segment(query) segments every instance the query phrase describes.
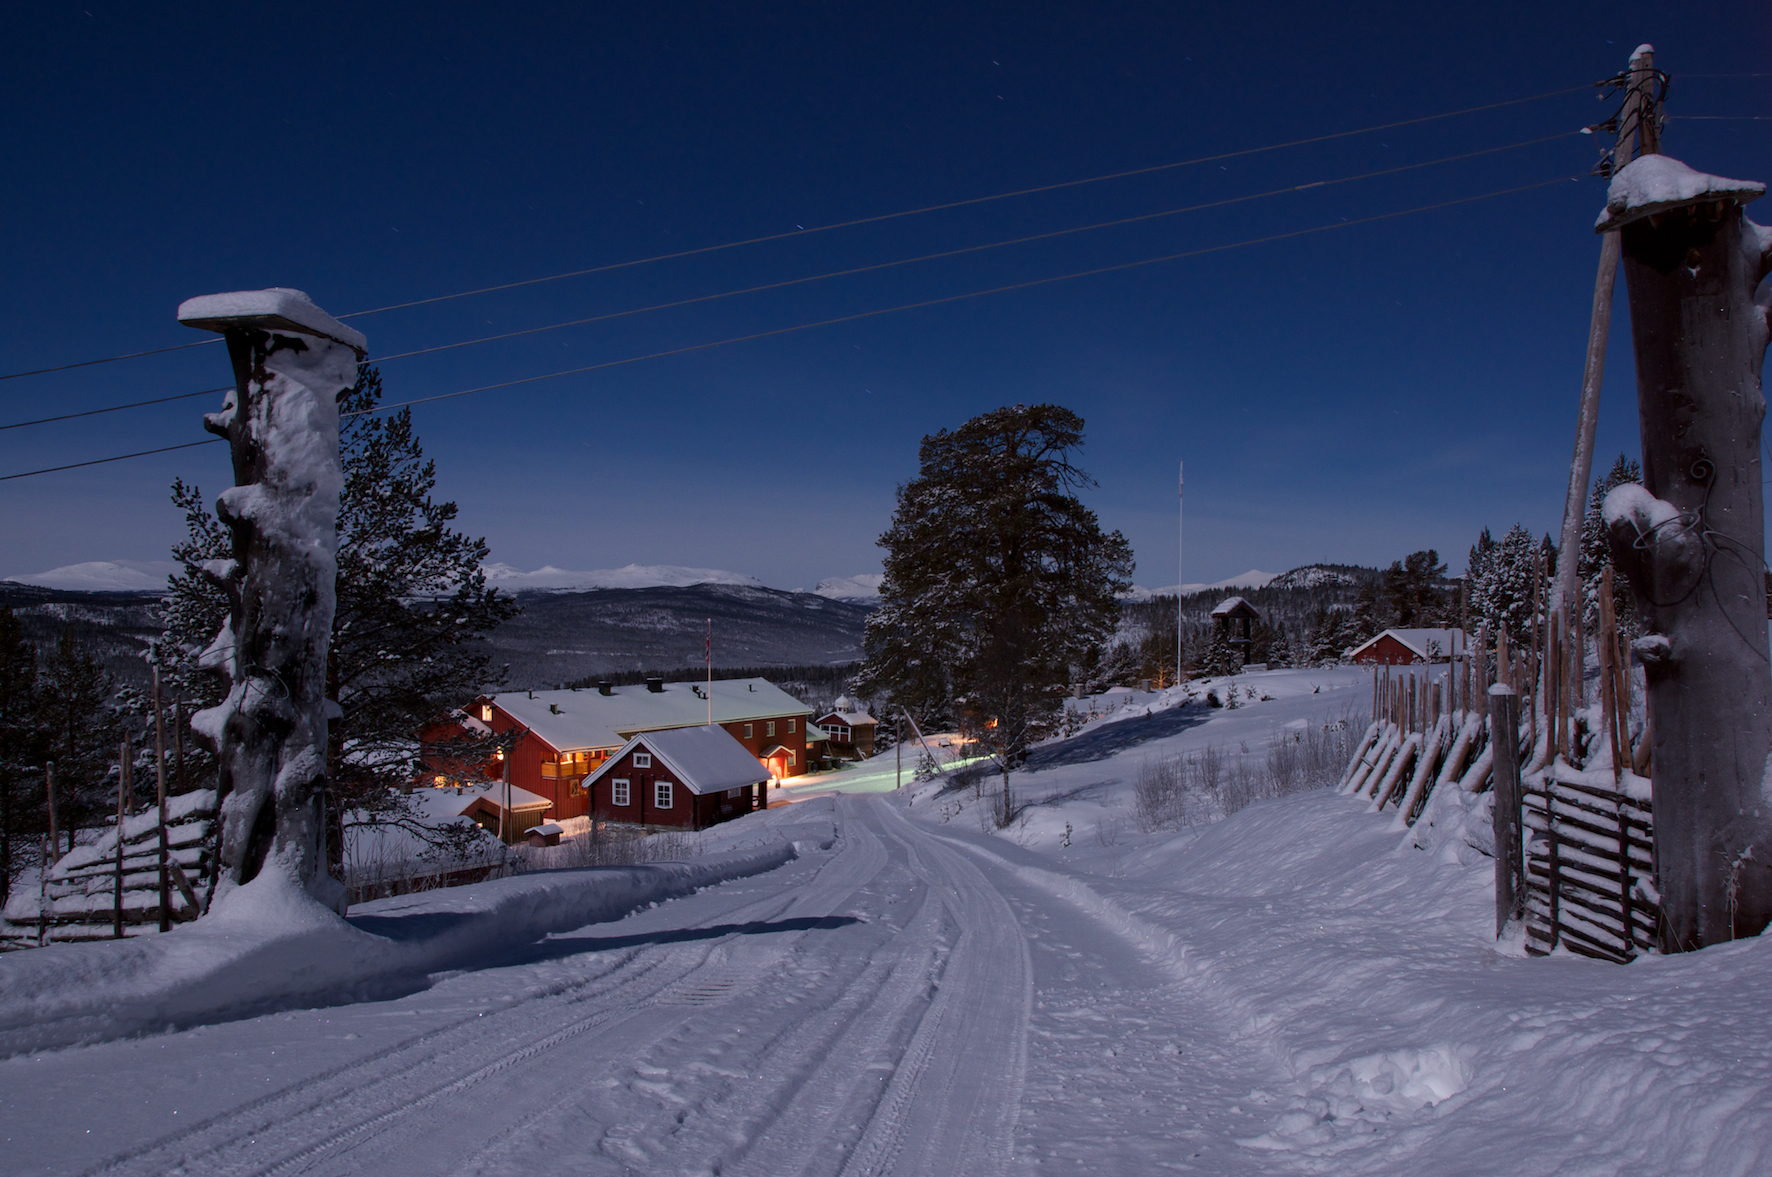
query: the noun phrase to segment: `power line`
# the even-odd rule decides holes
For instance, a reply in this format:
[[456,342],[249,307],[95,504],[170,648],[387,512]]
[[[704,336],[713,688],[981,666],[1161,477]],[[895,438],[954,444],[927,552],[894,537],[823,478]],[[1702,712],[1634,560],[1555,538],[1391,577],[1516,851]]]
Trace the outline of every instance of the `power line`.
[[661,303],[445,344],[379,357],[378,363],[515,338],[657,311],[925,262],[1175,216],[1317,188],[1371,179],[1549,142],[1582,134],[1574,130],[1486,149],[1344,177],[1285,186],[1261,192],[1084,225],[878,263]]
[[[914,302],[631,357],[389,404],[349,414],[345,417],[369,415],[484,392],[751,341],[902,312],[1126,270],[1387,220],[1584,179],[1572,175],[1406,209],[1123,263]],[[221,439],[199,441],[2,476],[0,482],[210,444]]]
[[[1575,130],[1523,141],[1349,176],[1285,186],[1256,193],[998,241],[709,294],[403,352],[377,358],[377,364],[434,353],[702,303],[974,253],[1227,206],[1315,188],[1351,183],[1546,143],[1582,133]],[[226,391],[226,387],[0,425],[0,431],[117,411]]]
[[8,380],[69,370],[83,367],[160,354],[201,346],[219,341],[219,337],[198,340],[193,342],[55,366],[0,375],[0,380]]
[[[1308,145],[1503,108],[1590,89],[1578,86],[1451,111],[1272,144],[949,202],[690,249],[372,308],[336,316],[346,319],[436,303],[747,246],[1015,198]],[[0,381],[155,355],[214,343],[216,338],[1,375]]]
[[0,476],[0,482],[37,475],[74,469],[200,446],[219,443],[224,439],[218,438],[212,438],[204,440],[163,447],[36,470]]
[[8,423],[0,426],[0,431],[91,416],[180,400],[232,390],[231,385],[106,407],[30,420]]
[[901,312],[1125,270],[1365,224],[1579,180],[1579,175],[1563,177],[1407,209],[1171,254],[915,302],[642,355],[390,404],[346,415],[350,416],[370,415],[416,405],[683,354]]
[[384,306],[338,316],[352,318],[518,288],[747,246],[1015,198],[1314,144],[1497,109],[1592,89],[1591,85],[1583,85],[1441,113],[1172,162],[982,196],[767,235],[598,266]]

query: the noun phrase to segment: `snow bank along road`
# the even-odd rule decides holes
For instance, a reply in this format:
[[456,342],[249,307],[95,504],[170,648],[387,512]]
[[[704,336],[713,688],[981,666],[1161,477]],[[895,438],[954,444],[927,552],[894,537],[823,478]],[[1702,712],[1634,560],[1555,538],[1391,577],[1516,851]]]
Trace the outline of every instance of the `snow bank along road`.
[[0,1169],[9,1174],[998,1174],[1756,1174],[1772,1171],[1772,940],[1617,967],[1567,957],[1530,961],[1495,951],[1487,860],[1401,849],[1386,816],[1321,791],[1257,805],[1198,833],[1046,845],[989,834],[921,799],[829,795],[725,827],[776,827],[801,848],[786,864],[606,921],[495,952],[399,998],[292,1011],[0,1061]]

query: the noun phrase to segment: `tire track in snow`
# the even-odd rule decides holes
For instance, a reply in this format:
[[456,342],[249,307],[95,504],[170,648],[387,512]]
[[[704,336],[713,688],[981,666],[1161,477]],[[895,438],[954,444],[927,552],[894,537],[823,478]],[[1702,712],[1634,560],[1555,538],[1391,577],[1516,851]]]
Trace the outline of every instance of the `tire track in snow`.
[[[287,1172],[295,1156],[308,1160],[386,1128],[409,1113],[437,1102],[426,1095],[424,1072],[441,1071],[428,1090],[439,1098],[445,1090],[454,1095],[605,1023],[622,1012],[657,1003],[658,995],[705,965],[718,943],[702,946],[644,947],[623,951],[613,967],[517,1001],[491,1013],[463,1018],[267,1095],[88,1170],[89,1177],[198,1172],[255,1173]],[[718,913],[724,922],[775,918],[792,905],[777,894],[742,902]],[[590,1002],[600,1007],[562,1028],[561,1013]],[[284,1155],[268,1163],[264,1156],[282,1140]],[[513,1049],[510,1041],[527,1036],[529,1040]],[[239,1155],[249,1148],[257,1157]],[[340,1130],[339,1120],[353,1121]]]

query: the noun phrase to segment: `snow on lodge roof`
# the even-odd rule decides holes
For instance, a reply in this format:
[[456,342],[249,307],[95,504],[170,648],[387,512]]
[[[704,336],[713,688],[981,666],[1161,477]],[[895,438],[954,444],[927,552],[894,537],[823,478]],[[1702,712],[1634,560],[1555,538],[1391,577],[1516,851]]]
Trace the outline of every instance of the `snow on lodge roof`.
[[[1384,639],[1390,638],[1416,659],[1423,662],[1448,659],[1454,650],[1462,651],[1466,643],[1462,629],[1410,628],[1391,628],[1384,631],[1365,642],[1347,651],[1347,656],[1351,661],[1386,662],[1379,648]],[[1430,643],[1433,648],[1430,656]]]
[[586,789],[624,762],[628,754],[636,748],[643,748],[651,753],[657,763],[671,772],[677,781],[695,794],[700,795],[761,783],[769,779],[769,773],[749,751],[722,726],[698,726],[641,732],[635,735],[585,781]]
[[[662,690],[654,691],[644,684],[611,687],[607,696],[598,689],[510,692],[487,697],[494,703],[557,752],[616,748],[638,732],[704,726],[708,721],[707,683],[701,682],[662,683]],[[762,678],[713,681],[713,722],[718,724],[812,714],[812,709]]]

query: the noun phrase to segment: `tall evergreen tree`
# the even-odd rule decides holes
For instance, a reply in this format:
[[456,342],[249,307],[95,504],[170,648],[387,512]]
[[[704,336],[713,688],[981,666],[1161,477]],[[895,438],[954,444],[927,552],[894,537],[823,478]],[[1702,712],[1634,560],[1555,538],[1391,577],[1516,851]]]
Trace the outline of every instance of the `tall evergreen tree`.
[[1058,405],[1004,407],[923,439],[918,476],[901,487],[891,526],[879,540],[886,553],[881,608],[869,619],[857,689],[866,696],[885,696],[929,718],[949,711],[996,757],[1004,779],[1003,817],[1012,813],[1007,775],[1031,743],[1052,731],[1070,674],[1114,632],[1133,563],[1130,548],[1118,531],[1104,535],[1095,516],[1073,493],[1094,483],[1074,462],[1083,440],[1083,419]]
[[[381,375],[370,365],[360,365],[357,384],[342,397],[341,457],[345,479],[338,517],[337,604],[329,652],[328,693],[342,712],[330,725],[326,807],[335,824],[345,810],[374,812],[392,807],[395,788],[409,781],[416,766],[416,732],[427,722],[500,678],[480,639],[519,610],[514,599],[487,586],[480,566],[490,552],[487,544],[451,528],[458,506],[434,500],[435,463],[425,458],[408,409],[384,417],[371,414],[382,398]],[[173,500],[186,513],[187,537],[172,551],[184,570],[173,579],[167,606],[167,658],[178,663],[170,677],[189,679],[192,695],[214,702],[225,688],[215,673],[198,667],[199,654],[228,622],[228,599],[205,563],[232,558],[232,538],[204,506],[200,489],[174,483]],[[336,866],[339,838],[328,839]]]
[[71,625],[60,634],[55,650],[45,661],[39,675],[38,715],[45,744],[42,755],[55,761],[58,816],[67,835],[67,849],[73,849],[75,828],[99,824],[113,811],[112,776],[123,731],[110,705],[116,685]]
[[1395,624],[1399,627],[1429,627],[1441,624],[1444,605],[1443,596],[1437,586],[1448,570],[1440,560],[1436,551],[1431,549],[1412,553],[1402,560],[1393,562],[1383,575],[1384,594],[1390,605]]

